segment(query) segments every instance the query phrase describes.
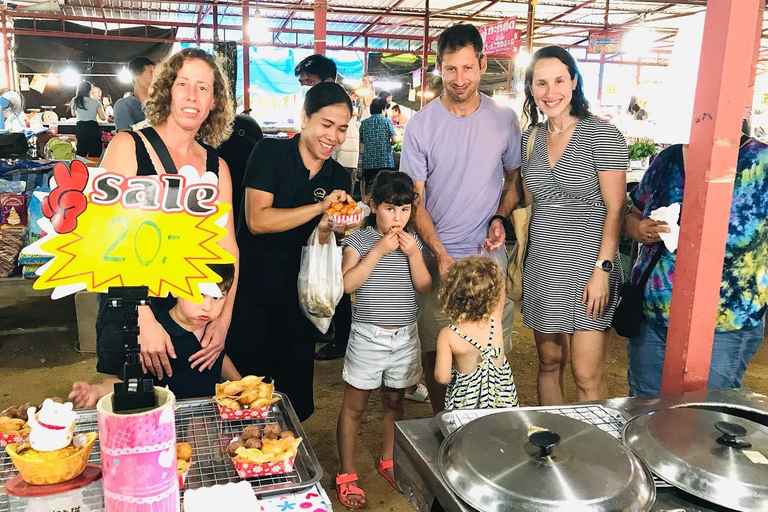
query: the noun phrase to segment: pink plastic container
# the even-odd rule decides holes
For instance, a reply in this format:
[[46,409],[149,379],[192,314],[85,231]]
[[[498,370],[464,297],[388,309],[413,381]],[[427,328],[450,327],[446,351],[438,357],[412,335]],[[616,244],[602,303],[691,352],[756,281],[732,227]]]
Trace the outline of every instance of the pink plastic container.
[[154,387],[158,407],[149,411],[131,415],[115,414],[112,409],[112,394],[108,394],[98,402],[97,407],[104,488],[105,512],[176,512],[180,511],[179,492],[179,481],[177,473],[176,442],[174,412],[175,397],[167,388]]

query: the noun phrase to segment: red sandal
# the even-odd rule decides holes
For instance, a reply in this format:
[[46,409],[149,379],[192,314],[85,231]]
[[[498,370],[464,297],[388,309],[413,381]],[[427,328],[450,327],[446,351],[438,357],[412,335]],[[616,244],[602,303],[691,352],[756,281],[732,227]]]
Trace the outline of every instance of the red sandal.
[[386,470],[392,469],[394,464],[392,459],[385,461],[380,458],[377,470],[390,484],[397,492],[402,492],[393,477],[388,474]]
[[359,479],[356,473],[349,474],[345,473],[343,474],[337,473],[335,484],[338,498],[342,505],[351,509],[360,509],[365,507],[367,503],[366,502],[356,505],[351,505],[348,500],[348,496],[351,494],[355,494],[360,496],[365,500],[365,492],[360,488],[350,484],[350,482],[355,482]]

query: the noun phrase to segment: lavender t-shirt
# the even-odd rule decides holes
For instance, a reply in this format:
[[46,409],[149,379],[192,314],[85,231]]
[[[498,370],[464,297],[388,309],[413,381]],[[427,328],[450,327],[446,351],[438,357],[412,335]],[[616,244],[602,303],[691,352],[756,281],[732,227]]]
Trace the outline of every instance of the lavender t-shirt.
[[456,259],[475,254],[487,236],[489,219],[497,212],[502,191],[503,171],[520,168],[521,162],[521,131],[517,115],[512,109],[499,106],[482,93],[480,107],[473,113],[465,117],[455,116],[446,109],[439,98],[431,102],[412,117],[407,126],[403,142],[400,169],[408,174],[415,182],[425,182],[424,205],[434,223],[437,234],[450,255]]

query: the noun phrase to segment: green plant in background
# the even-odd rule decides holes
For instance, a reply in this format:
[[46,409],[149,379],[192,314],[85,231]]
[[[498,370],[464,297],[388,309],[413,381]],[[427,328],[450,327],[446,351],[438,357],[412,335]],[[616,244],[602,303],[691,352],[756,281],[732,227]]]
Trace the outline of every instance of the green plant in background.
[[395,152],[401,152],[402,146],[402,140],[399,140],[393,144],[392,145],[392,151]]
[[655,144],[653,142],[646,140],[639,140],[633,143],[628,146],[630,160],[638,160],[651,157],[656,154],[657,149]]

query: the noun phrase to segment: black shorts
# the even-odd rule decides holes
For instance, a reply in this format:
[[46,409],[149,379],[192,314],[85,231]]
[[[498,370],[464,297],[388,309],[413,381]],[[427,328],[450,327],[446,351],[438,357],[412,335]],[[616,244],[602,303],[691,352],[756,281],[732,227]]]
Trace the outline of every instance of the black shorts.
[[[108,307],[107,293],[99,293],[98,298],[98,311],[96,321],[96,334],[97,372],[112,375],[119,375],[126,360],[124,343],[122,332],[125,320],[119,309]],[[159,298],[153,297],[151,301],[151,308],[155,313],[162,310],[168,311],[173,305],[176,299],[168,298]]]
[[102,153],[102,131],[97,121],[78,121],[75,128],[77,141],[77,146],[76,155],[83,157],[100,157]]

